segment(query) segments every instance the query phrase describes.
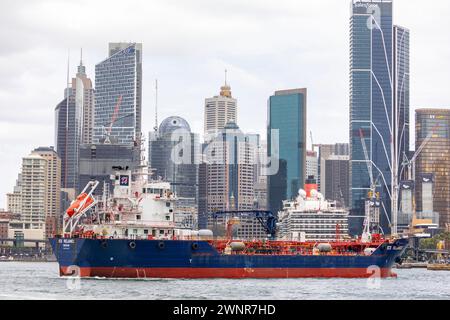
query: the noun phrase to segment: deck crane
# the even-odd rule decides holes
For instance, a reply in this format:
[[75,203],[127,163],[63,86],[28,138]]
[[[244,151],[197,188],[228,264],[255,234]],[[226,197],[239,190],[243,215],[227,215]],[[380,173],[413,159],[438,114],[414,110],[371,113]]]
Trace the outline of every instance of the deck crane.
[[260,224],[269,237],[269,239],[274,240],[276,236],[277,228],[277,223],[278,219],[271,211],[255,210],[251,210],[247,211],[220,211],[212,213],[215,225],[219,216],[226,216],[224,217],[232,216],[233,218],[240,217],[251,217],[256,219]]

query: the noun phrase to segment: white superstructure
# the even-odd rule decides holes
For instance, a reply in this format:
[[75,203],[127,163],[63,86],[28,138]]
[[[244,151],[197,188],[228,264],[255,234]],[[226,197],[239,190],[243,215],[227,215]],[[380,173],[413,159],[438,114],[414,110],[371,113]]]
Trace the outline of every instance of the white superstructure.
[[337,208],[336,203],[325,200],[322,194],[318,193],[316,189],[313,189],[308,192],[304,190],[300,190],[296,199],[292,201],[283,201],[283,210],[279,212],[279,236],[282,240],[305,241],[339,241],[348,238],[348,211],[342,208]]

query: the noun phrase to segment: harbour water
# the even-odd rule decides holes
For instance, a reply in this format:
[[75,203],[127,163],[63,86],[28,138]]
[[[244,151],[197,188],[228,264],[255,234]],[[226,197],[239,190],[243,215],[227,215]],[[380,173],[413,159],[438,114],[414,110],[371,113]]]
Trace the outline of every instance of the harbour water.
[[14,262],[0,262],[0,299],[68,299],[72,300],[83,299],[200,299],[256,300],[261,299],[273,300],[284,299],[290,300],[329,299],[333,300],[362,299],[378,300],[385,299],[440,299],[450,299],[450,272],[429,271],[425,269],[407,269],[395,270],[399,277],[388,279],[305,279],[255,280],[251,279],[241,280],[212,279],[204,280],[148,279],[128,279],[124,280],[110,279],[84,279],[78,280],[58,277],[58,263]]

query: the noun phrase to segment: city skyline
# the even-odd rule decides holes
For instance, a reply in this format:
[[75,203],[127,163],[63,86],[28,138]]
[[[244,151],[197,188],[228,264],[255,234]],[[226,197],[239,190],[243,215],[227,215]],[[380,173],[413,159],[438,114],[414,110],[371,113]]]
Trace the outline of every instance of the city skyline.
[[[254,131],[265,135],[267,98],[276,90],[294,87],[307,87],[309,92],[308,101],[308,130],[313,131],[315,141],[322,143],[348,142],[348,38],[349,0],[338,2],[326,1],[297,8],[294,2],[286,1],[276,5],[251,3],[241,6],[231,0],[226,3],[227,9],[235,14],[234,28],[213,30],[196,36],[194,31],[215,17],[213,8],[201,1],[190,2],[194,11],[186,10],[185,15],[205,17],[192,26],[188,37],[193,43],[186,46],[182,33],[169,22],[166,29],[146,37],[142,31],[129,33],[140,24],[133,24],[125,31],[119,30],[127,23],[121,22],[113,28],[104,30],[88,23],[84,26],[83,19],[93,18],[88,11],[85,18],[73,13],[79,22],[53,17],[43,24],[46,14],[27,17],[36,9],[42,13],[64,8],[64,4],[38,3],[24,7],[12,3],[0,15],[7,21],[14,21],[16,36],[7,37],[5,47],[9,51],[0,51],[0,99],[2,163],[9,168],[1,193],[0,207],[6,207],[6,193],[10,192],[19,171],[21,158],[31,150],[42,145],[53,145],[54,119],[52,113],[65,87],[67,55],[67,49],[71,48],[69,76],[74,76],[79,59],[79,48],[84,47],[83,59],[88,75],[93,76],[95,65],[104,59],[108,43],[118,41],[124,38],[144,44],[143,117],[143,135],[150,131],[154,123],[154,78],[159,79],[159,119],[174,115],[185,117],[192,125],[194,133],[201,133],[203,125],[203,102],[205,98],[214,95],[223,81],[223,70],[228,68],[228,83],[233,87],[233,94],[239,101],[239,126],[246,132]],[[414,7],[421,2],[396,0],[394,4],[394,21],[411,29],[411,68],[413,75],[411,85],[411,114],[415,108],[432,106],[438,108],[448,106],[449,94],[445,90],[450,75],[444,75],[441,70],[448,70],[450,51],[441,50],[439,59],[429,59],[429,53],[439,46],[440,30],[448,30],[448,21],[436,22],[426,17],[428,8],[424,7],[419,16]],[[323,22],[313,20],[316,14],[324,14],[333,28],[325,26],[314,32],[306,32],[305,25]],[[169,4],[147,4],[142,12],[167,10]],[[279,27],[269,22],[269,27],[263,26],[264,19],[278,19],[285,18],[286,24]],[[265,28],[270,28],[263,44],[251,38]],[[302,42],[293,44],[287,41],[298,30],[302,30]],[[450,11],[446,1],[436,1],[431,8]],[[236,40],[236,46],[228,47],[225,42],[216,40],[221,36]],[[83,4],[66,4],[71,10],[86,10]],[[30,40],[25,33],[35,22],[40,27],[33,31]],[[322,124],[331,121],[340,124],[329,128]],[[241,38],[237,39],[231,34],[240,29]],[[57,41],[60,32],[64,32],[64,42]],[[88,31],[96,33],[94,37],[85,38]],[[21,112],[9,112],[8,104]],[[207,50],[194,46],[202,43]],[[242,22],[251,16],[248,25]],[[333,60],[333,69],[326,64]],[[166,33],[171,41],[163,40]],[[197,10],[200,2],[203,10]],[[43,42],[33,42],[40,38]]]

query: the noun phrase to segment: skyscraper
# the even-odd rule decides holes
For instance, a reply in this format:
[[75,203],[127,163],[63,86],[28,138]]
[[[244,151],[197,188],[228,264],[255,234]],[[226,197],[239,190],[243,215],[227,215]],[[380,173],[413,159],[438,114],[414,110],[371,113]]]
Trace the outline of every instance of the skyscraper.
[[232,97],[231,93],[231,89],[225,79],[225,84],[221,88],[220,95],[205,99],[204,124],[204,131],[205,137],[207,140],[209,135],[213,137],[221,130],[222,130],[229,121],[237,122],[237,100]]
[[[393,26],[392,7],[392,1],[388,0],[361,1],[353,0],[350,24],[350,164],[351,187],[350,202],[352,215],[361,216],[364,212],[364,204],[371,185],[368,170],[369,166],[377,186],[377,192],[381,193],[382,205],[381,226],[385,232],[389,232],[389,222],[394,223],[394,215],[391,216],[391,202],[393,198],[398,209],[398,204],[395,192],[399,189],[391,187],[393,179],[398,180],[400,171],[398,166],[401,162],[403,152],[409,150],[409,118],[409,32],[403,28]],[[362,219],[351,219],[350,233],[360,233],[362,226]],[[365,157],[362,140],[364,140],[367,150],[368,162]]]
[[[409,156],[410,146],[410,78],[409,45],[410,33],[408,29],[398,26],[394,26],[393,38],[394,48],[393,52],[394,68],[393,76],[394,82],[394,93],[393,102],[396,110],[399,124],[394,133],[397,137],[397,141],[399,142],[399,148],[398,161],[400,166],[405,156]],[[406,175],[401,173],[400,179],[405,179]]]
[[254,167],[254,153],[253,146],[249,137],[242,133],[236,123],[230,121],[208,145],[204,152],[205,156],[199,170],[199,225],[204,226],[203,224],[206,220],[205,215],[219,211],[246,210],[250,210],[254,208],[254,176],[255,172]]
[[307,102],[307,89],[294,89],[290,90],[277,91],[274,95],[269,98],[268,105],[268,136],[267,140],[268,146],[268,156],[272,158],[278,156],[278,164],[274,164],[278,168],[278,172],[268,177],[268,203],[269,209],[276,214],[282,207],[282,201],[296,197],[300,188],[303,188],[305,180],[306,152],[306,124]]
[[327,200],[339,201],[342,206],[348,207],[349,203],[349,156],[339,155],[331,155],[323,160],[322,173],[322,192]]
[[[333,156],[349,156],[349,143],[337,143],[335,144],[323,144],[315,145],[318,149],[318,176],[317,180],[319,191],[323,194],[325,194],[325,190],[321,180],[325,180],[325,170],[322,168],[325,168],[325,161],[328,157]],[[347,194],[349,191],[347,189]]]
[[22,204],[21,221],[25,223],[29,229],[44,229],[45,225],[46,204],[47,196],[47,160],[39,155],[37,154],[31,154],[28,156],[22,158],[22,187],[21,196]]
[[78,170],[79,148],[82,137],[82,121],[83,123],[81,104],[77,104],[75,95],[72,94],[72,88],[67,89],[65,98],[59,103],[55,109],[55,139],[56,151],[61,160],[61,188],[68,189],[77,189],[78,185]]
[[432,137],[425,145],[416,160],[415,167],[416,195],[417,211],[427,210],[422,198],[422,192],[423,176],[434,177],[433,200],[432,206],[435,212],[439,213],[439,219],[440,227],[443,228],[450,226],[450,178],[449,174],[450,168],[450,109],[416,109],[416,146],[420,147],[427,137]]
[[53,147],[40,147],[32,151],[32,154],[38,155],[46,160],[46,176],[45,219],[45,225],[46,235],[49,236],[53,235],[62,225],[60,200],[61,196],[61,160],[57,154]]
[[87,144],[92,143],[93,136],[94,114],[94,90],[91,79],[87,76],[85,67],[83,64],[82,57],[81,55],[80,64],[78,67],[77,73],[75,78],[72,78],[72,94],[75,95],[75,102],[77,106],[77,109],[80,109],[82,114],[81,143]]
[[132,144],[136,141],[140,141],[141,136],[142,98],[142,44],[134,43],[109,43],[109,57],[95,66],[95,89],[94,128],[93,143],[102,143],[108,141],[112,143],[127,144]]
[[162,121],[158,131],[150,132],[149,137],[149,165],[154,174],[153,178],[158,179],[158,176],[171,183],[171,188],[179,198],[191,198],[194,204],[197,197],[197,171],[199,151],[200,144],[198,135],[191,132],[190,126],[186,120],[180,117],[169,117]]

